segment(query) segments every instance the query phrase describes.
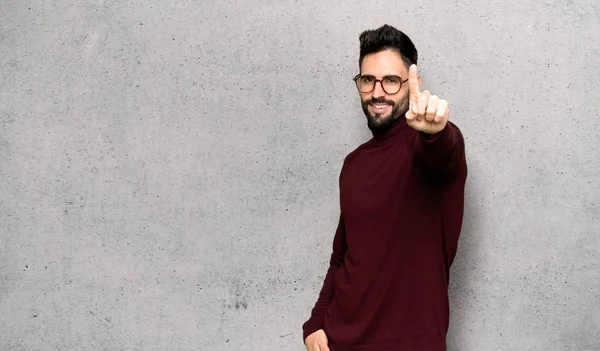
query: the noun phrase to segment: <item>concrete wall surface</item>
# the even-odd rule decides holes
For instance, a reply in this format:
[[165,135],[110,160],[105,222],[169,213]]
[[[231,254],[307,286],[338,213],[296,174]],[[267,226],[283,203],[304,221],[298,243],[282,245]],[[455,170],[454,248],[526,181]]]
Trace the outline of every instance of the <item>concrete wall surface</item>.
[[450,101],[452,119],[465,134],[469,168],[464,225],[450,286],[452,319],[447,343],[450,351],[503,350],[600,351],[600,4],[597,0],[531,1],[319,1],[1,0],[0,5],[0,350],[302,350],[301,325],[308,317],[325,274],[339,210],[338,177],[344,156],[370,137],[352,78],[358,71],[358,34],[387,23],[407,32],[419,50],[423,86]]

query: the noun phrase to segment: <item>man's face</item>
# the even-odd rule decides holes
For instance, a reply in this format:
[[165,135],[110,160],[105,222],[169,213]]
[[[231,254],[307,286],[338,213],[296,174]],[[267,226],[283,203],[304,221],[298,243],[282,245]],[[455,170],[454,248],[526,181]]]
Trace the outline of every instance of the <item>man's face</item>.
[[[394,94],[388,94],[382,88],[380,82],[377,82],[373,90],[368,93],[364,93],[360,92],[362,108],[367,118],[369,128],[373,131],[381,131],[389,128],[395,120],[402,117],[408,110],[408,103],[409,89],[408,82],[403,83],[400,90]],[[376,80],[388,76],[400,76],[402,82],[408,78],[408,70],[400,55],[396,51],[390,50],[383,51],[367,55],[363,59],[361,66],[361,75],[374,76]]]

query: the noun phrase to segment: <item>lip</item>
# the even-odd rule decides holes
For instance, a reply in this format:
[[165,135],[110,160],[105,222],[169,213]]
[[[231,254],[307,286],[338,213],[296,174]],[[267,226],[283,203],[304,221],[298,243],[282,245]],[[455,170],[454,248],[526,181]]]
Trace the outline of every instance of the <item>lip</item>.
[[391,105],[383,104],[382,105],[376,104],[370,104],[369,107],[373,113],[382,113],[386,111],[391,108]]

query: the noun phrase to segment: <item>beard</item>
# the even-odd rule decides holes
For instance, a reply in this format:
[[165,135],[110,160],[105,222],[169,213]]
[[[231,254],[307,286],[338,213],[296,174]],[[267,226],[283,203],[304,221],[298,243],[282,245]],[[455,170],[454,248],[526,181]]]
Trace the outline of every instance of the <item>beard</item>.
[[[401,117],[408,111],[408,96],[405,96],[397,103],[391,100],[387,100],[383,97],[376,99],[370,99],[363,102],[361,98],[361,104],[363,111],[366,115],[368,128],[373,132],[381,132],[390,128]],[[384,103],[390,105],[392,109],[391,113],[385,117],[379,113],[373,113],[369,111],[368,106],[376,103]]]

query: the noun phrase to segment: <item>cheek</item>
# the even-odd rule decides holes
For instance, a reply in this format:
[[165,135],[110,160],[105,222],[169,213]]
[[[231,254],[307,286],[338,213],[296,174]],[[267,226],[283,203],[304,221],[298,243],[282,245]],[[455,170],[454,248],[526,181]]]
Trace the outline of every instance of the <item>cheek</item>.
[[366,93],[359,93],[360,98],[363,103],[370,99],[371,98],[370,94]]
[[398,106],[407,106],[408,104],[409,99],[409,95],[407,94],[403,94],[405,95],[401,95],[401,97],[396,101],[395,101]]
[[400,107],[404,105],[406,100],[402,97],[398,98],[397,97],[393,99],[390,100],[394,101],[396,107]]

